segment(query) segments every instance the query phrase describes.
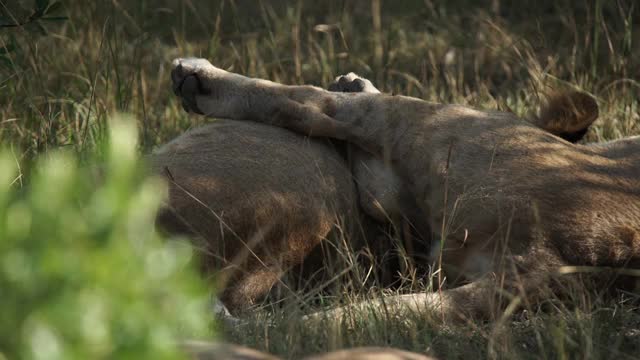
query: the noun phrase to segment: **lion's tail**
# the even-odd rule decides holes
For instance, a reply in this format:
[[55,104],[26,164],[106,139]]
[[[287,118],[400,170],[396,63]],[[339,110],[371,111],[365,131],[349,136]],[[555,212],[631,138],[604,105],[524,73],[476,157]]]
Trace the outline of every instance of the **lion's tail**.
[[598,118],[599,110],[596,100],[591,96],[583,92],[572,91],[561,93],[554,93],[548,96],[546,102],[541,108],[538,115],[532,117],[531,121],[541,128],[570,142],[577,142],[583,138],[591,124]]

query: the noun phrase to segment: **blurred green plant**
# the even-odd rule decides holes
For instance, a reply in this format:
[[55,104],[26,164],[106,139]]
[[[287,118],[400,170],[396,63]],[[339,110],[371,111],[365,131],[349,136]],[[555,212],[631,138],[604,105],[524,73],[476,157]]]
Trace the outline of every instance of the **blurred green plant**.
[[135,120],[120,117],[111,123],[109,145],[104,148],[106,157],[103,177],[97,186],[91,169],[82,167],[71,153],[53,152],[37,161],[28,185],[20,189],[21,175],[16,160],[9,151],[0,151],[0,359],[22,358],[27,359],[174,358],[182,356],[176,345],[180,339],[210,335],[210,325],[205,308],[207,297],[196,271],[190,266],[191,249],[185,242],[162,239],[154,229],[154,218],[164,192],[164,185],[159,179],[146,177],[136,154],[137,149]]

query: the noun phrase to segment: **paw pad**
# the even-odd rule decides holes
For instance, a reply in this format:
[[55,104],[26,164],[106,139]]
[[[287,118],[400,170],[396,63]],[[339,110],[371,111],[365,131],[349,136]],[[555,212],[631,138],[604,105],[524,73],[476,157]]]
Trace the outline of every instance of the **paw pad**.
[[352,72],[351,73],[337,77],[334,82],[329,85],[328,90],[335,92],[348,92],[353,93],[358,92],[375,93],[379,93],[379,92],[368,79],[363,78]]

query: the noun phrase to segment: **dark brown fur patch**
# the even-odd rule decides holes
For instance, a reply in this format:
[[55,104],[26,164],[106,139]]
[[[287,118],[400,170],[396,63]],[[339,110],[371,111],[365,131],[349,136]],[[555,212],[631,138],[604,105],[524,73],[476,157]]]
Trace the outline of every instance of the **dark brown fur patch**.
[[556,135],[567,141],[572,143],[576,143],[583,139],[587,132],[588,132],[588,128],[584,128],[586,129],[579,130],[575,132],[563,132]]
[[588,94],[582,92],[572,91],[565,93],[556,93],[548,96],[546,104],[541,108],[540,115],[537,120],[540,127],[571,142],[575,142],[581,139],[587,131],[589,127],[597,118],[599,114],[599,109],[596,100]]

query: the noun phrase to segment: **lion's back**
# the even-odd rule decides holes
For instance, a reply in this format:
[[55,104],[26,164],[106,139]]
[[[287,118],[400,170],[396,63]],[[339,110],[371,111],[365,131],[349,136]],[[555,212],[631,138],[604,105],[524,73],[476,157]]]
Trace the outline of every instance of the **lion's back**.
[[313,225],[350,212],[355,191],[350,172],[341,156],[329,143],[309,139],[289,131],[261,124],[228,120],[219,120],[212,123],[189,131],[163,146],[151,155],[151,164],[155,172],[171,178],[169,194],[169,206],[200,233],[215,237],[220,231],[218,216],[235,231],[252,231],[259,227],[279,223],[283,225],[296,223]]

